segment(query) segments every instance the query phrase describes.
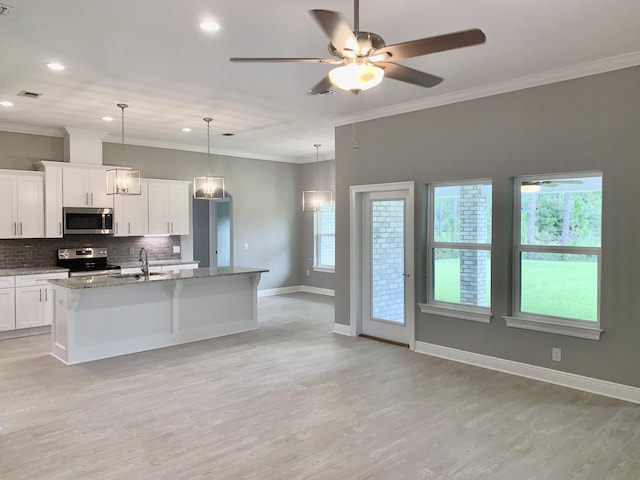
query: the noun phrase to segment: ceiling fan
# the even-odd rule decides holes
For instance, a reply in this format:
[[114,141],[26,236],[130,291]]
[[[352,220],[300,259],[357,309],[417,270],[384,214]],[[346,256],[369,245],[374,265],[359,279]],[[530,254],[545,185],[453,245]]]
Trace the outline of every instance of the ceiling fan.
[[384,76],[422,87],[433,87],[442,82],[443,78],[395,63],[395,61],[438,52],[484,43],[486,39],[485,34],[479,29],[473,29],[400,43],[386,46],[383,38],[379,34],[359,30],[359,0],[354,0],[354,29],[352,30],[341,13],[329,10],[311,9],[310,13],[330,40],[329,48],[332,58],[240,58],[236,57],[230,58],[230,62],[299,62],[338,65],[328,75],[306,93],[310,95],[322,95],[330,92],[332,86],[357,94],[361,91],[375,87],[382,82]]
[[556,187],[565,184],[583,184],[583,180],[541,180],[537,181],[523,181],[521,184],[521,192],[526,193],[534,193],[539,192],[543,187]]

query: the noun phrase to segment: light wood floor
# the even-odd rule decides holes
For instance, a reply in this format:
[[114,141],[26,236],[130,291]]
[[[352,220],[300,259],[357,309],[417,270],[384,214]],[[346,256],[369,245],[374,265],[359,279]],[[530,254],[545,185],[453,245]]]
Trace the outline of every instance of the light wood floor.
[[260,331],[66,368],[47,354],[49,335],[0,341],[0,476],[1,480],[156,479],[186,480],[201,479],[390,479],[502,479],[507,480],[640,479],[640,406],[413,353],[404,348],[361,338],[355,339],[332,334],[333,299],[303,293],[260,299]]

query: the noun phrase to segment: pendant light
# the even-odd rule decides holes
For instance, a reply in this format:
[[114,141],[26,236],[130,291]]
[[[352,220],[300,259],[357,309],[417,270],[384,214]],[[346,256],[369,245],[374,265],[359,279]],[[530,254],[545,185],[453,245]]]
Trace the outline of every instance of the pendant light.
[[122,167],[108,170],[106,172],[106,185],[107,195],[141,195],[140,171],[133,170],[125,166],[124,161],[124,111],[129,105],[120,103],[116,105],[121,109],[121,153]]
[[193,197],[196,199],[212,200],[224,198],[226,195],[225,190],[224,177],[210,175],[210,161],[211,157],[210,150],[210,124],[212,118],[207,117],[202,119],[207,123],[207,161],[208,165],[207,170],[207,175],[205,176],[194,177],[193,186]]
[[[316,212],[322,209],[322,206],[327,202],[331,202],[333,198],[333,192],[319,189],[315,190],[303,191],[303,212]],[[319,174],[318,161],[320,144],[314,144],[316,151],[316,179],[319,188],[319,182],[318,180]]]

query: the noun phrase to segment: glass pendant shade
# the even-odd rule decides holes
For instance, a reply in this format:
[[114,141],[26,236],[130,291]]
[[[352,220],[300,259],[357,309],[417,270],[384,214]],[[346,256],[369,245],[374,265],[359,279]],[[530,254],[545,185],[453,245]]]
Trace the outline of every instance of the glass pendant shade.
[[210,150],[210,125],[212,118],[206,117],[202,119],[207,123],[207,175],[194,177],[193,182],[193,199],[212,200],[226,198],[224,177],[220,176],[213,176],[209,174],[210,168],[210,161],[211,157]]
[[124,166],[124,111],[129,105],[120,103],[116,105],[121,109],[121,145],[122,167],[111,169],[106,171],[106,191],[107,195],[141,195],[141,182],[140,171],[133,170]]
[[193,183],[194,187],[194,198],[199,199],[204,199],[208,200],[215,199],[220,199],[225,197],[225,188],[224,177],[212,176],[201,176],[197,177],[194,177]]
[[341,89],[353,92],[357,92],[367,90],[380,84],[384,77],[384,70],[374,65],[363,63],[352,63],[347,65],[335,68],[329,72],[329,79],[333,85]]
[[115,169],[106,170],[106,179],[107,195],[113,195],[117,194],[126,195],[141,195],[141,183],[140,172],[124,168],[117,168]]
[[303,212],[316,212],[322,209],[323,205],[333,200],[333,195],[332,191],[309,190],[311,191],[303,191]]

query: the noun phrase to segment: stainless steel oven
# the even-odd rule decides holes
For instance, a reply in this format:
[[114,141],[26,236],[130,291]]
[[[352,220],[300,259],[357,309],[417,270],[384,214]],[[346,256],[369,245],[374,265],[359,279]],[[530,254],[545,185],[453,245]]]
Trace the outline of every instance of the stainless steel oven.
[[120,274],[120,267],[116,265],[112,265],[108,263],[107,258],[108,253],[106,248],[96,247],[80,247],[78,248],[58,249],[57,254],[57,260],[56,264],[61,267],[68,268],[70,272],[69,277],[105,275],[110,274]]
[[113,234],[113,209],[107,208],[75,208],[65,207],[63,210],[64,234]]

